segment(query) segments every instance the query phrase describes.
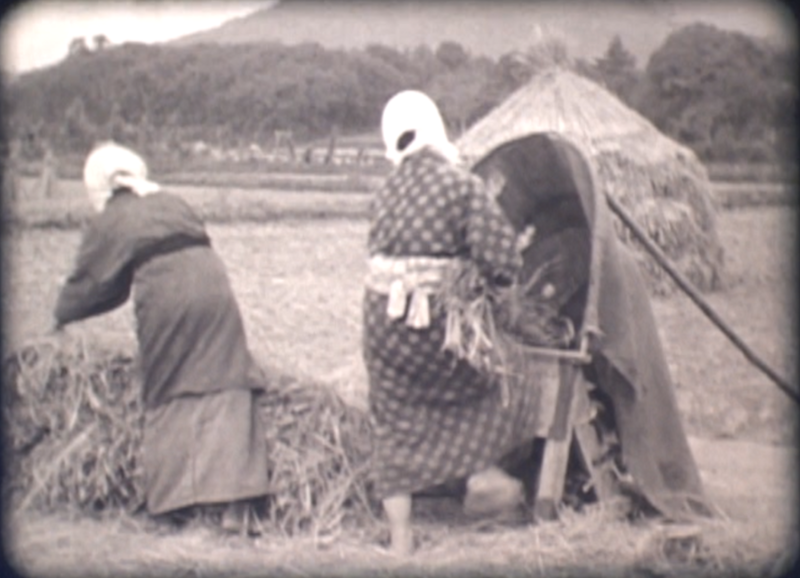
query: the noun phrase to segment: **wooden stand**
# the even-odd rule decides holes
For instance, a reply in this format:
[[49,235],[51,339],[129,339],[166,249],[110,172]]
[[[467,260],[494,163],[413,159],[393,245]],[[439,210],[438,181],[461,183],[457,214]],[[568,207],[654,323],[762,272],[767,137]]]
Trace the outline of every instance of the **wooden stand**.
[[583,377],[579,362],[571,358],[563,358],[557,361],[557,372],[553,371],[539,383],[543,390],[556,391],[555,395],[542,394],[541,415],[546,418],[548,413],[551,419],[544,419],[540,436],[546,439],[534,502],[533,514],[536,520],[552,520],[557,518],[558,506],[563,496],[571,447],[574,442],[579,457],[590,477],[597,500],[606,500],[618,493],[613,473],[609,469],[597,466],[601,455],[601,446],[594,426],[590,423],[592,416],[592,408],[588,394],[590,385]]

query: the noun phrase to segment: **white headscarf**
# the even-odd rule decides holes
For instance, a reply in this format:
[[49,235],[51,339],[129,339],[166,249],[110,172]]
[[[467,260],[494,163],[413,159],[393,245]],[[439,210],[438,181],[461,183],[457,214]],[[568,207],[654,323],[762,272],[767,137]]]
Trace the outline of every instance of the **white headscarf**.
[[458,150],[448,139],[443,121],[437,106],[431,98],[419,91],[408,90],[396,94],[385,105],[382,116],[382,134],[387,158],[397,166],[407,156],[414,153],[427,146],[440,153],[454,165],[460,160]]
[[102,211],[106,203],[111,197],[115,188],[125,187],[142,196],[156,192],[161,189],[158,184],[147,179],[148,169],[143,159],[137,154],[131,150],[112,142],[106,142],[96,147],[88,156],[84,168],[84,181],[90,201],[97,211]]

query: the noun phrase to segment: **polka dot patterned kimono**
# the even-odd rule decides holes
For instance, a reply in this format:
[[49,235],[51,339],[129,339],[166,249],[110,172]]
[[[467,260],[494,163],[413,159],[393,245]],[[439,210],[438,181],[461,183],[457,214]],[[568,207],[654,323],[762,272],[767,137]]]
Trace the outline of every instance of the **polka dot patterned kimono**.
[[[511,388],[509,402],[503,405],[498,385],[443,348],[447,314],[435,295],[431,295],[429,324],[419,328],[387,314],[388,295],[367,286],[364,302],[364,355],[369,377],[369,401],[376,439],[375,466],[376,493],[380,498],[402,493],[411,493],[485,469],[520,444],[533,438],[535,430],[535,398],[527,388]],[[489,281],[510,283],[522,263],[515,247],[515,233],[479,178],[451,164],[427,147],[405,158],[375,197],[368,243],[370,256],[470,258]]]

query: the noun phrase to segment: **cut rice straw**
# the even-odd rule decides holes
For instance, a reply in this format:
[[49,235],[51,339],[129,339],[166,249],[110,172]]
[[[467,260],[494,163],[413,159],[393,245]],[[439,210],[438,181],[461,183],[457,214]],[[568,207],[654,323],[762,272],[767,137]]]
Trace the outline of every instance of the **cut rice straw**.
[[[10,475],[5,491],[15,509],[61,510],[72,507],[90,513],[133,510],[144,501],[141,465],[141,441],[144,413],[134,359],[100,349],[89,349],[84,341],[61,337],[32,341],[5,358],[3,369],[9,400],[4,408],[8,439]],[[365,411],[346,405],[335,393],[315,383],[302,382],[293,377],[267,372],[271,382],[260,403],[267,430],[270,470],[274,492],[270,497],[269,520],[274,528],[287,535],[310,533],[322,544],[336,536],[346,519],[355,518],[371,523],[376,520],[369,497],[368,480],[371,435]]]

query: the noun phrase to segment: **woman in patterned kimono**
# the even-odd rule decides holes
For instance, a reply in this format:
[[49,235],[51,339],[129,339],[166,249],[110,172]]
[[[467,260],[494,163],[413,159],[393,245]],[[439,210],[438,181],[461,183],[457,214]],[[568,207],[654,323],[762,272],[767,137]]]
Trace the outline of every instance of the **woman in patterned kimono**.
[[203,224],[184,199],[159,191],[159,186],[147,179],[147,166],[136,153],[113,143],[105,143],[88,155],[83,175],[90,199],[99,212],[85,232],[73,272],[61,290],[54,314],[58,327],[110,311],[126,302],[132,290],[143,379],[144,424],[143,453],[146,507],[152,515],[178,512],[196,505],[226,505],[222,519],[223,529],[244,532],[248,501],[268,494],[267,446],[254,395],[265,386],[265,378],[248,349],[241,315],[221,259],[212,248]]
[[458,152],[448,140],[438,108],[432,100],[418,91],[405,91],[393,96],[383,111],[382,131],[388,157],[396,167],[374,199],[368,240],[369,268],[364,301],[364,356],[369,378],[369,406],[375,434],[375,489],[384,506],[390,527],[392,552],[402,555],[412,552],[411,495],[423,489],[469,476],[465,509],[476,511],[516,507],[522,499],[521,483],[495,466],[501,458],[535,436],[534,410],[525,388],[514,388],[505,404],[496,382],[444,348],[448,317],[437,291],[456,260],[471,260],[489,285],[510,286],[521,264],[514,231],[480,179],[458,166]]

